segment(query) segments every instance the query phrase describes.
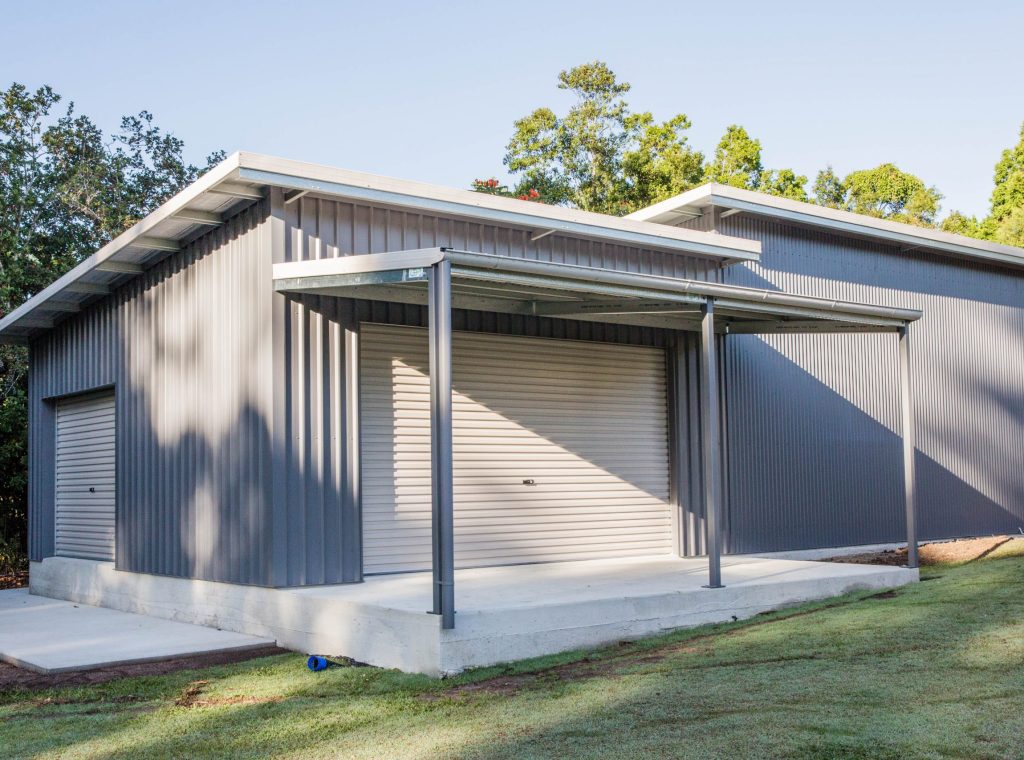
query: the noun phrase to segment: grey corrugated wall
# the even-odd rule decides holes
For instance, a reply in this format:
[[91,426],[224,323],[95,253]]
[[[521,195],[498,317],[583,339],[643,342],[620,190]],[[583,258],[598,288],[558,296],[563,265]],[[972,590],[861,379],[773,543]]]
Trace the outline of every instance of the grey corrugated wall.
[[[362,321],[425,326],[424,307],[315,297],[288,299],[272,294],[271,265],[275,261],[445,245],[485,252],[687,277],[718,277],[718,267],[705,260],[549,236],[532,245],[526,232],[369,206],[306,198],[286,206],[279,190],[252,207],[38,339],[30,346],[30,556],[36,561],[53,554],[53,399],[104,387],[115,387],[119,425],[116,565],[124,570],[263,585],[301,585],[359,580],[358,517],[344,499],[344,345],[341,326]],[[456,311],[452,325],[462,330],[665,346],[666,334],[651,328]]]
[[[351,313],[343,300],[308,296],[292,298],[275,313],[275,335],[283,337],[275,363],[282,395],[278,401],[284,453],[280,466],[278,499],[286,503],[288,519],[278,524],[289,550],[278,555],[279,568],[285,567],[280,584],[297,585],[357,580],[360,576],[359,545],[327,546],[319,537],[334,531],[339,519],[329,506],[338,502],[342,486],[337,476],[344,458],[344,438],[340,432],[345,400],[343,349],[339,328],[347,320],[426,326],[426,307],[376,302],[354,302]],[[285,206],[277,192],[271,194],[282,242],[281,261],[293,261],[438,246],[445,246],[487,253],[679,277],[715,279],[720,271],[715,262],[668,253],[632,249],[551,235],[531,244],[529,231],[511,230],[492,224],[450,219],[376,206],[305,197]],[[666,346],[664,331],[648,328],[455,310],[453,329],[523,335]],[[342,531],[353,530],[351,521],[342,518]]]
[[271,502],[269,498],[270,418],[272,387],[269,323],[271,261],[265,233],[266,203],[256,204],[75,317],[69,319],[32,344],[30,358],[31,430],[30,551],[33,561],[52,554],[53,470],[53,398],[113,385],[116,393],[118,477],[116,563],[120,569],[246,583],[265,583],[270,580]]
[[[719,222],[721,233],[762,240],[762,261],[726,269],[726,282],[811,295],[921,309],[925,316],[911,327],[918,454],[920,535],[925,539],[1017,531],[1024,523],[1024,297],[1024,272],[815,231],[739,214]],[[727,546],[732,553],[898,541],[904,536],[895,336],[887,335],[728,337],[724,372],[729,440]]]

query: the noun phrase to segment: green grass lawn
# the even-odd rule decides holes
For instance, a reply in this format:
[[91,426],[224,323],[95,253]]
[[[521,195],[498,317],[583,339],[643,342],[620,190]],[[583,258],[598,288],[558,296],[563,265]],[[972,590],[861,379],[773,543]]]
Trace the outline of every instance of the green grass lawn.
[[300,655],[285,655],[214,668],[48,691],[0,694],[0,757],[236,757],[473,758],[592,757],[993,758],[1024,757],[1024,541],[1012,541],[984,559],[963,566],[926,568],[923,582],[884,596],[857,594],[732,625],[706,627],[594,652],[544,658],[506,668],[491,668],[443,681],[369,668],[335,668],[316,675],[307,671]]

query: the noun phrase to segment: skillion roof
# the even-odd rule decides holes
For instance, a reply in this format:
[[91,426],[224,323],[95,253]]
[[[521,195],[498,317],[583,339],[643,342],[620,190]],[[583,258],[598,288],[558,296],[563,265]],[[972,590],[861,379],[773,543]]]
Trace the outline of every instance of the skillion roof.
[[0,320],[0,343],[24,343],[178,251],[211,227],[216,227],[245,206],[264,198],[271,186],[287,190],[286,203],[308,193],[392,206],[462,218],[500,223],[530,231],[535,241],[554,233],[615,244],[716,259],[724,264],[759,258],[760,242],[672,227],[661,224],[541,204],[243,152],[233,154],[104,247]]

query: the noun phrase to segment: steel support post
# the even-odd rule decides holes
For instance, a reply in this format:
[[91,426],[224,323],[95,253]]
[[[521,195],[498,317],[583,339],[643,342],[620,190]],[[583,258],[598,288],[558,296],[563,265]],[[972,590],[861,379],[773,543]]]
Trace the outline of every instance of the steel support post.
[[916,477],[914,411],[910,360],[909,325],[898,329],[899,367],[900,394],[902,429],[904,489],[907,541],[908,546],[907,565],[910,569],[918,567],[917,519],[916,514]]
[[720,404],[718,381],[718,362],[713,299],[709,298],[701,310],[701,347],[702,353],[701,374],[703,469],[704,478],[706,539],[709,570],[708,588],[721,588],[721,542],[720,538],[722,481],[721,458]]
[[442,629],[454,629],[454,565],[452,391],[451,265],[447,259],[431,266],[428,289],[431,457],[433,606],[432,612],[441,616]]

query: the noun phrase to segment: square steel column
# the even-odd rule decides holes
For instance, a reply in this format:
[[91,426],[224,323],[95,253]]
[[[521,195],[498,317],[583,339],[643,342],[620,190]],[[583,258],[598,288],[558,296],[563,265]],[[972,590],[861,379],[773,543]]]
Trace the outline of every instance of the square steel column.
[[916,469],[915,454],[916,450],[910,358],[909,327],[904,325],[898,331],[900,393],[902,428],[904,484],[907,540],[908,546],[907,567],[914,568],[919,566],[918,556],[916,506]]
[[431,459],[433,607],[432,613],[440,615],[443,629],[454,629],[454,568],[452,388],[451,266],[450,261],[442,260],[430,268],[428,288]]
[[701,349],[702,356],[701,375],[703,471],[704,475],[706,539],[709,568],[709,581],[706,588],[721,588],[721,542],[720,538],[722,481],[721,458],[720,404],[718,381],[718,362],[713,299],[708,298],[701,311]]

